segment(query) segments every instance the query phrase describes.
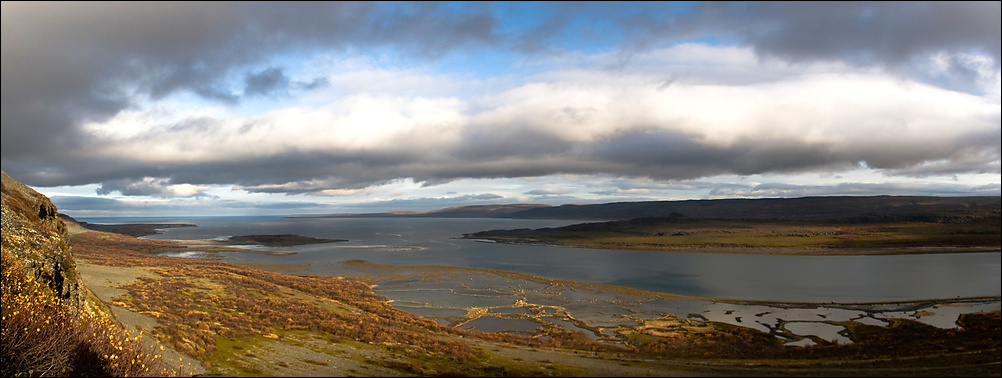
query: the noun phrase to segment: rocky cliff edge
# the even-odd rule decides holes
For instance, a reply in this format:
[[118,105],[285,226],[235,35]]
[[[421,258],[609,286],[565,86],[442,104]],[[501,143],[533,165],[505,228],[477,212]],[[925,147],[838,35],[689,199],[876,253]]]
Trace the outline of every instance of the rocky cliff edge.
[[53,292],[69,304],[78,306],[82,304],[81,286],[76,269],[76,265],[70,250],[66,225],[58,215],[58,210],[48,197],[13,179],[6,172],[0,171],[2,175],[2,197],[0,201],[2,209],[2,246],[5,252],[13,254],[27,269],[27,273],[36,279],[46,283]]

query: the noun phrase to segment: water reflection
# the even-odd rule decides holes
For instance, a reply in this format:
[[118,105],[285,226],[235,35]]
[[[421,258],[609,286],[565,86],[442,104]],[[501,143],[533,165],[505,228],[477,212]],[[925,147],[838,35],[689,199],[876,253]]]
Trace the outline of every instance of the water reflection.
[[370,266],[372,275],[355,278],[377,283],[376,292],[394,300],[392,304],[406,311],[433,318],[440,323],[471,329],[521,333],[543,332],[546,328],[571,331],[582,331],[592,338],[616,342],[623,332],[636,329],[670,330],[684,324],[690,325],[708,321],[720,322],[756,329],[784,340],[789,345],[811,345],[820,342],[847,344],[853,342],[847,336],[846,325],[852,322],[880,326],[891,324],[887,319],[909,319],[943,328],[957,328],[956,322],[961,314],[999,310],[1002,305],[998,299],[966,300],[935,304],[927,302],[873,304],[768,304],[724,301],[683,297],[607,286],[555,281],[544,278],[503,272],[437,267],[414,267]]

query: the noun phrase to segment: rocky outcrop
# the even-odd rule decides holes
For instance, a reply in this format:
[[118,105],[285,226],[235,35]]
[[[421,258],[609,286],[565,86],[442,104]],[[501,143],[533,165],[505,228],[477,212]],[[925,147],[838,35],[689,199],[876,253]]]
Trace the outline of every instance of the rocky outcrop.
[[0,171],[2,175],[2,197],[0,201],[2,205],[2,247],[5,254],[9,253],[19,260],[26,269],[29,276],[46,284],[53,292],[71,305],[78,305],[82,303],[81,286],[76,269],[76,265],[70,250],[66,225],[58,215],[58,209],[47,197],[10,177],[6,172]]

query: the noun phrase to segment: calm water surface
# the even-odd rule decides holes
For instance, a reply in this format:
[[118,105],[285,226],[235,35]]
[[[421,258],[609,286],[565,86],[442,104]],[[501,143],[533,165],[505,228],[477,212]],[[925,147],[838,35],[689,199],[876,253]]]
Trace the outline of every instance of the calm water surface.
[[80,220],[93,223],[192,223],[199,227],[169,229],[148,238],[188,240],[218,239],[236,235],[289,233],[322,238],[349,239],[345,242],[268,249],[296,253],[280,256],[239,253],[220,253],[225,261],[255,263],[302,264],[303,269],[293,273],[336,276],[357,274],[356,268],[339,262],[354,259],[401,266],[432,265],[497,269],[573,281],[618,285],[665,293],[730,299],[820,303],[881,302],[1002,295],[1002,253],[933,254],[884,256],[795,256],[708,254],[603,250],[544,246],[509,245],[459,239],[463,234],[492,229],[555,227],[582,222],[578,220],[529,220],[448,218],[294,218],[272,217],[211,217],[207,218],[92,218]]

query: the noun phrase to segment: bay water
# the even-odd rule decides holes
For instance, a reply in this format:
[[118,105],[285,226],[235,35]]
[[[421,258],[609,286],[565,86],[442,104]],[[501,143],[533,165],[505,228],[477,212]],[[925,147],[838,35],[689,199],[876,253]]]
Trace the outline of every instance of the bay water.
[[[538,220],[475,218],[308,218],[268,216],[249,217],[157,218],[92,218],[79,220],[94,223],[192,223],[198,227],[170,228],[147,238],[185,240],[220,240],[229,236],[259,234],[293,234],[321,238],[344,239],[348,242],[315,244],[281,248],[250,247],[290,254],[274,255],[233,252],[213,253],[213,257],[232,262],[262,264],[288,264],[298,266],[293,274],[348,276],[358,274],[358,268],[342,261],[362,260],[375,264],[402,266],[422,265],[495,269],[571,281],[622,286],[643,290],[690,296],[752,301],[827,303],[887,302],[976,297],[996,297],[1002,295],[1002,256],[1000,252],[861,256],[805,256],[656,252],[492,243],[462,238],[463,234],[495,229],[556,227],[583,222],[579,220]],[[198,251],[187,256],[200,257]]]

